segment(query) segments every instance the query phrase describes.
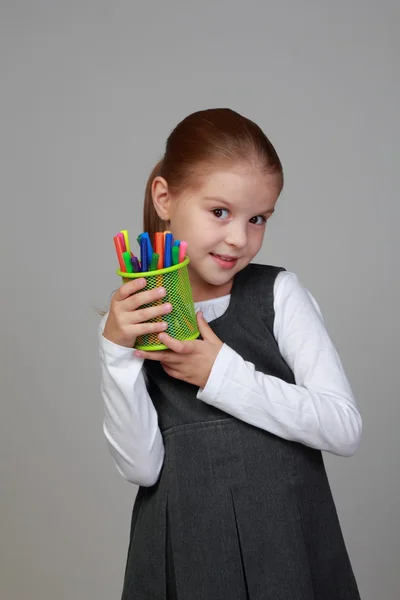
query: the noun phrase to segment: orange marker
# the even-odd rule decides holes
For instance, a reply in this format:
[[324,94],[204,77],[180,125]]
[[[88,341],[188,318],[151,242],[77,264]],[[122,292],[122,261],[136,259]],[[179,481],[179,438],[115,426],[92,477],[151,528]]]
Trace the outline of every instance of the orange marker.
[[158,262],[157,269],[161,269],[163,268],[164,260],[164,234],[161,232],[157,232],[155,233],[154,244],[154,252],[158,254],[159,256]]

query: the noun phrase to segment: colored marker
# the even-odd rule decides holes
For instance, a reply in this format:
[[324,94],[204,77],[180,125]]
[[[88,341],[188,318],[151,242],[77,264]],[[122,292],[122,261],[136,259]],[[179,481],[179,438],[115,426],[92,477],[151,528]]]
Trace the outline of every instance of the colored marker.
[[148,246],[147,241],[143,236],[140,240],[141,260],[141,271],[143,272],[147,272],[148,270]]
[[138,259],[136,256],[132,256],[130,260],[130,261],[132,265],[134,273],[135,272],[140,272],[141,270],[140,264]]
[[155,251],[159,256],[159,258],[157,267],[158,269],[162,269],[163,268],[164,260],[164,234],[161,232],[156,232],[155,234],[154,241]]
[[175,265],[179,263],[179,247],[174,245],[172,248],[172,264]]
[[179,263],[183,262],[183,261],[185,257],[188,244],[186,241],[181,241],[179,249]]
[[157,270],[158,264],[159,256],[157,253],[153,253],[149,269],[149,271],[152,271]]
[[171,266],[172,264],[172,233],[166,233],[165,238],[165,248],[164,263],[164,267],[167,268]]
[[132,273],[133,271],[133,269],[130,258],[130,252],[126,251],[124,252],[123,253],[123,257],[127,273]]
[[180,243],[180,241],[179,240],[175,240],[174,245],[175,246],[179,247]]
[[121,230],[120,232],[124,237],[124,239],[126,251],[130,253],[130,248],[128,232],[127,230]]
[[[163,232],[164,238],[164,248],[165,246],[165,241],[167,234],[170,234],[172,236],[172,233],[171,231],[167,230]],[[172,248],[174,242],[173,237],[172,237],[171,248]]]
[[152,259],[153,254],[153,250],[149,235],[147,232],[146,232],[141,235],[141,239],[143,238],[146,240],[148,249],[148,264],[150,264]]
[[[163,233],[164,246],[164,250],[163,265],[165,265],[165,256],[166,238],[167,234],[173,235],[172,234],[172,232],[168,230],[165,230]],[[172,248],[173,243],[173,239],[172,237],[171,248]],[[172,254],[171,256],[171,265],[172,263]]]
[[126,268],[123,256],[124,249],[123,251],[121,240],[117,235],[113,237],[114,241],[114,242],[117,255],[120,268],[120,271],[125,272],[126,272]]
[[121,246],[124,253],[127,250],[125,241],[125,237],[124,236],[120,231],[117,235],[121,242]]

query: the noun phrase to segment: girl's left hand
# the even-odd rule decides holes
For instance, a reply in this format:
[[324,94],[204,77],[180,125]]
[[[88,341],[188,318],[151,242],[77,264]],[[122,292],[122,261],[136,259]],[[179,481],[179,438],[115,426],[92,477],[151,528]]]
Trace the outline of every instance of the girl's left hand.
[[223,343],[216,335],[208,324],[204,319],[201,310],[196,314],[199,331],[203,339],[199,340],[180,341],[173,338],[166,333],[158,334],[159,340],[171,350],[157,351],[135,351],[136,356],[150,360],[160,361],[162,366],[166,373],[172,377],[177,378],[201,388],[205,387],[216,358],[223,345]]

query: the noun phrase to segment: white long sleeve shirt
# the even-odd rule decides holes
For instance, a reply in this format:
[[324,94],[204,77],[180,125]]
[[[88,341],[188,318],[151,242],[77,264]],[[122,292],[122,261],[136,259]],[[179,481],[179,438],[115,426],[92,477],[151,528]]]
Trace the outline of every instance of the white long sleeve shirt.
[[[254,364],[245,360],[228,345],[223,345],[215,361],[205,388],[199,388],[197,398],[237,418],[288,440],[299,442],[311,447],[343,456],[352,456],[358,448],[362,427],[362,421],[338,354],[326,330],[318,304],[293,272],[282,271],[277,276],[274,287],[274,334],[281,354],[294,374],[295,384],[290,384],[278,378],[255,370]],[[99,350],[101,365],[101,392],[104,403],[104,434],[118,470],[127,480],[138,485],[151,486],[157,481],[164,459],[164,447],[156,411],[147,390],[142,359],[135,356],[133,349],[117,345],[102,336],[107,315],[104,315],[99,328]],[[205,320],[209,322],[223,314],[229,305],[230,295],[194,304],[197,311],[201,309]]]

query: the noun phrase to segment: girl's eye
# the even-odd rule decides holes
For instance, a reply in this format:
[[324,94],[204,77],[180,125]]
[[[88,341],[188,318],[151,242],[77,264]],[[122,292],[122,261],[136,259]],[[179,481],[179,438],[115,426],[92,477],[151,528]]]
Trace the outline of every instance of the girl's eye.
[[257,224],[261,224],[265,223],[267,219],[263,216],[261,215],[257,215],[259,216],[253,217],[251,220],[250,218],[250,222],[255,222],[252,220],[260,218],[262,221],[258,223],[254,223]]
[[220,218],[221,214],[221,213],[226,212],[226,213],[230,212],[228,210],[223,208],[218,208],[220,209],[215,209],[211,212],[218,218]]

